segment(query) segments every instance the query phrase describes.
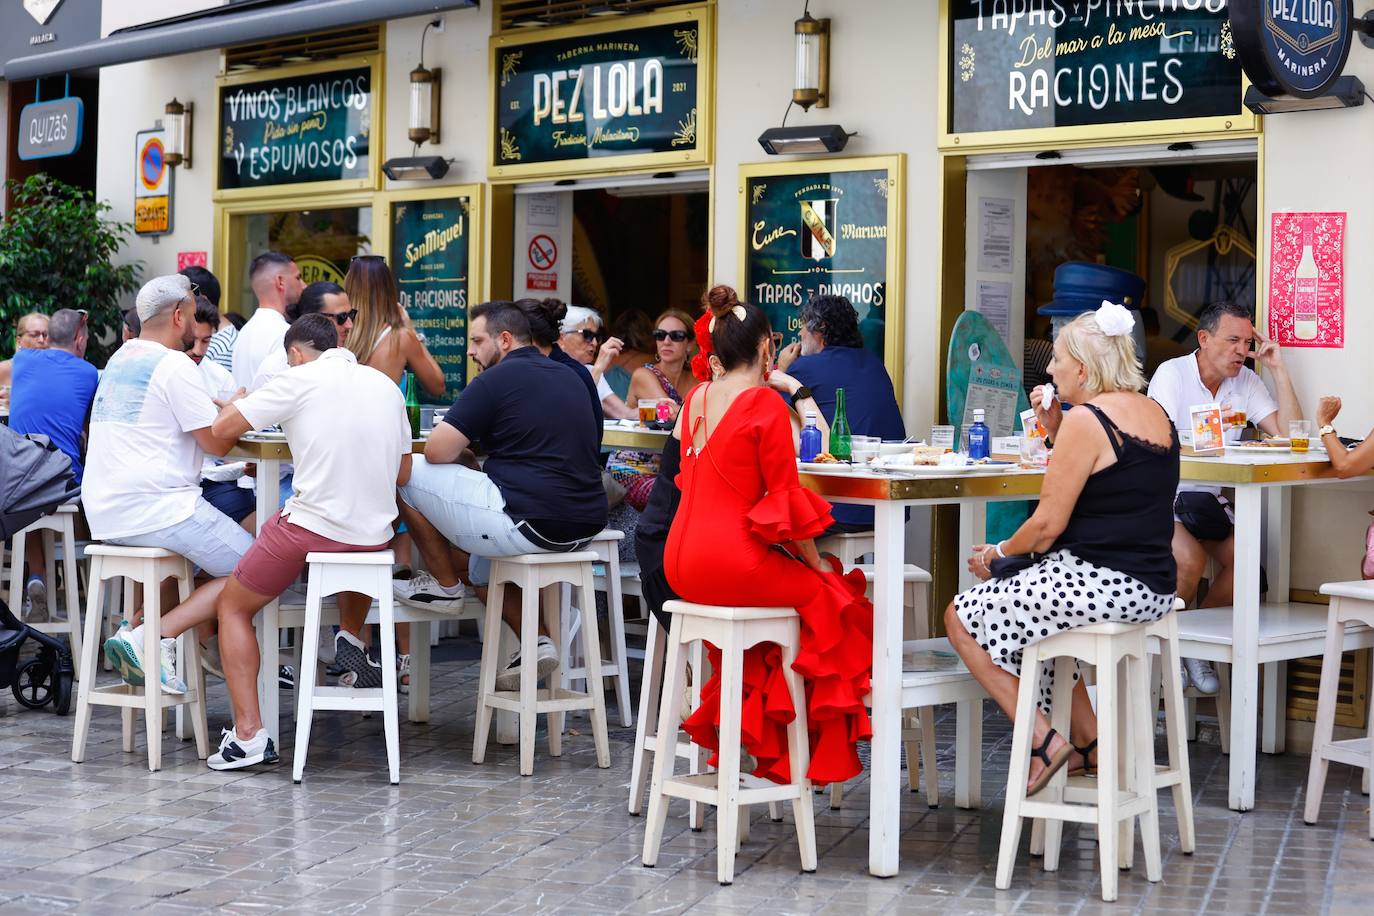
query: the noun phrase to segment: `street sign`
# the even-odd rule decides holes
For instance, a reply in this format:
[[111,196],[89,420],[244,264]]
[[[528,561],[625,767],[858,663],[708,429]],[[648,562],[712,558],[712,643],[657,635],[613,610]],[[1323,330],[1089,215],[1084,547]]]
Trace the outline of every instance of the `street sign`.
[[21,112],[17,141],[18,156],[22,160],[33,160],[70,155],[79,149],[82,141],[83,103],[79,97],[69,97],[45,102],[35,102],[24,107]]

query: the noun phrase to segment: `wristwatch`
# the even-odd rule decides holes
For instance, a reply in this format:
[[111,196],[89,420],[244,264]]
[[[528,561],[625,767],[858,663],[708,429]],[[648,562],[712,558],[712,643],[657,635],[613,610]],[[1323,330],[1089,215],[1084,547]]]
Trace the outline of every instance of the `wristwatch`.
[[795,408],[799,401],[813,398],[813,392],[809,387],[802,385],[791,395],[790,402],[791,406]]
[[1328,434],[1334,434],[1336,431],[1332,425],[1328,424],[1321,427],[1318,431],[1319,438],[1323,437]]

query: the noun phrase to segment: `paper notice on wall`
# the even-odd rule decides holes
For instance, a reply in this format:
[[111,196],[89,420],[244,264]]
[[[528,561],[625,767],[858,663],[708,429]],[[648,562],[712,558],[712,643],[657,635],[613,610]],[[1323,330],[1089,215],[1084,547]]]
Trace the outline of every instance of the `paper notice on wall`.
[[1272,214],[1270,238],[1270,268],[1268,302],[1268,337],[1283,346],[1339,348],[1344,346],[1343,271],[1344,232],[1347,214],[1343,212],[1285,212]]
[[1015,200],[1008,198],[979,198],[978,251],[978,271],[989,273],[1011,273],[1013,269],[1013,255],[1015,239]]
[[976,309],[987,319],[1004,341],[1010,344],[1012,283],[1008,282],[979,280],[976,285]]

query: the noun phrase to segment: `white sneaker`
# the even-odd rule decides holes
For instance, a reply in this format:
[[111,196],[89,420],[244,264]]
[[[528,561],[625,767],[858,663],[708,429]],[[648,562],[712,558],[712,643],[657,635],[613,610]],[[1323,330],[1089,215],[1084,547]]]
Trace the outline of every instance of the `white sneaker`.
[[[143,635],[141,626],[133,629],[122,627],[106,641],[104,651],[113,668],[125,682],[132,686],[145,686],[145,670],[141,655]],[[161,679],[164,692],[180,695],[186,692],[185,682],[175,674],[175,638],[166,638],[161,641]]]
[[[540,635],[536,647],[536,680],[542,680],[549,676],[558,665],[558,655],[557,648],[549,637]],[[495,689],[503,691],[519,691],[520,684],[521,656],[518,650],[512,656],[507,668],[496,677]]]
[[1219,690],[1219,680],[1210,662],[1202,659],[1184,658],[1183,663],[1188,679],[1199,692],[1205,695],[1216,695]]
[[213,770],[230,770],[242,768],[260,763],[278,763],[279,756],[272,741],[265,728],[261,728],[251,739],[242,739],[237,736],[235,728],[223,729],[219,750],[207,759],[207,765]]
[[451,589],[445,589],[428,571],[418,571],[410,579],[393,579],[393,593],[400,602],[423,608],[442,610],[459,610],[464,602],[465,589],[461,581]]
[[408,681],[411,669],[411,658],[409,654],[397,654],[397,689],[399,694],[409,694],[410,688]]

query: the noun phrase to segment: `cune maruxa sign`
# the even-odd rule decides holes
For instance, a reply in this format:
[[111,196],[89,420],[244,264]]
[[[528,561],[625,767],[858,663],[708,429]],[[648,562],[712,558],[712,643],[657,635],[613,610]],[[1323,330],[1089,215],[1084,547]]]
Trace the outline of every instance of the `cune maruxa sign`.
[[1324,94],[1341,74],[1354,37],[1352,30],[1353,13],[1351,0],[1232,0],[1229,13],[1235,42],[1244,71],[1254,85],[1269,96],[1288,95],[1303,98],[1313,98]]

